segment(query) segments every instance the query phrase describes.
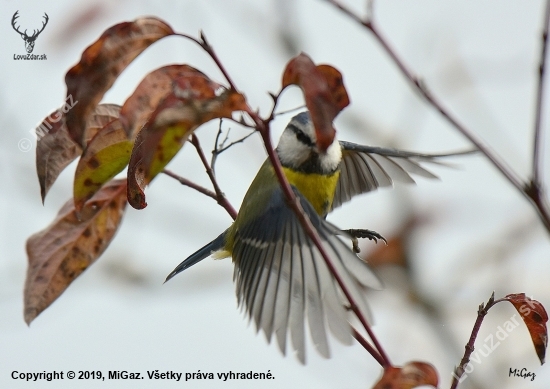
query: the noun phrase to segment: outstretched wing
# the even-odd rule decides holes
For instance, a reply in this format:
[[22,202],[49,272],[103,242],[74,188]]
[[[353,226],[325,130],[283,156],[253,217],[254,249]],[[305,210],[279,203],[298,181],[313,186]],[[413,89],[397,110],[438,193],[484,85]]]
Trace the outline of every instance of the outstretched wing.
[[439,178],[421,166],[420,162],[428,162],[442,164],[436,158],[469,153],[473,151],[447,154],[422,154],[403,151],[387,148],[365,146],[343,141],[339,141],[342,148],[342,161],[340,165],[340,175],[331,209],[336,208],[356,195],[375,190],[379,187],[391,186],[394,181],[409,183],[414,183],[411,173],[433,179]]
[[[305,326],[306,316],[313,342],[319,353],[325,357],[330,356],[326,333],[326,324],[337,339],[346,344],[351,344],[352,334],[342,293],[319,251],[308,237],[294,213],[287,205],[281,189],[277,187],[264,213],[237,230],[232,254],[235,265],[234,278],[236,282],[236,291],[239,303],[254,321],[258,332],[261,328],[270,342],[274,332],[283,355],[286,351],[287,333],[300,361],[305,364]],[[339,276],[343,281],[363,314],[368,317],[368,310],[361,285],[380,288],[380,282],[364,262],[353,253],[348,246],[337,237],[340,231],[319,217],[307,200],[294,189],[306,213],[318,232],[323,245],[330,257]]]

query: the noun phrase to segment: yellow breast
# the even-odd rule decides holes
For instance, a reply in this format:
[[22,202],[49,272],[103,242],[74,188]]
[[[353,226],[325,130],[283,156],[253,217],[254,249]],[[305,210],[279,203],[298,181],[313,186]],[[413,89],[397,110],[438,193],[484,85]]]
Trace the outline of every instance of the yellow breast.
[[329,175],[313,174],[307,174],[289,169],[283,166],[283,170],[290,184],[296,187],[300,192],[311,204],[320,216],[325,216],[331,208],[340,172],[339,170]]

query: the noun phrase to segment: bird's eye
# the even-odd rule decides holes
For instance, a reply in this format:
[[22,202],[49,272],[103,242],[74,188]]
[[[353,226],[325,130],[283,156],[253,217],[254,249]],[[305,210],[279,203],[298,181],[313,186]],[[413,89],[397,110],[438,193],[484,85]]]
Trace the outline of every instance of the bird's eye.
[[295,132],[296,134],[297,139],[302,143],[308,146],[312,146],[312,142],[310,138],[301,131],[300,130]]
[[307,146],[312,148],[316,145],[312,142],[311,138],[307,135],[299,128],[295,125],[291,123],[290,122],[287,128],[291,130],[296,136],[297,140],[301,143]]

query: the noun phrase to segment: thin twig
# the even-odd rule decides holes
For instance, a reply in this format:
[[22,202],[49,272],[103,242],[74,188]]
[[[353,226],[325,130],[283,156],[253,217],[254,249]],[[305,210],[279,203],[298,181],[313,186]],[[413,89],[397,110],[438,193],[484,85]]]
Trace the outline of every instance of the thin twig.
[[456,368],[453,374],[453,380],[451,385],[451,389],[456,389],[464,372],[466,365],[469,363],[471,354],[474,350],[474,344],[476,339],[482,323],[485,316],[491,307],[503,300],[494,300],[494,291],[487,303],[484,306],[483,302],[479,307],[478,311],[478,315],[475,323],[469,340],[465,347],[465,352],[463,357],[459,364]]
[[190,40],[194,42],[200,46],[209,54],[212,59],[216,64],[218,68],[226,79],[231,89],[235,91],[237,90],[231,78],[223,65],[220,61],[212,47],[207,40],[205,34],[201,30],[200,35],[200,40],[190,35],[182,33],[177,33],[173,35],[175,35],[183,37]]
[[278,116],[289,113],[302,109],[306,108],[306,105],[304,104],[297,107],[274,113],[274,116]]
[[547,231],[550,232],[550,212],[542,198],[540,187],[526,184],[505,162],[477,137],[444,107],[442,103],[437,99],[427,87],[421,78],[415,75],[412,71],[399,56],[379,30],[373,21],[371,16],[364,20],[337,0],[325,0],[334,6],[356,22],[360,24],[370,31],[404,76],[416,90],[424,97],[426,101],[442,115],[444,119],[452,125],[480,150],[498,170],[534,207]]
[[380,355],[366,339],[354,328],[352,328],[352,334],[355,339],[375,358],[380,365],[384,366],[384,361]]
[[181,184],[189,187],[217,201],[217,198],[216,193],[193,182],[170,171],[166,169],[165,169],[161,172],[175,179],[181,183]]
[[221,148],[218,149],[218,145],[212,152],[212,163],[211,161],[212,170],[214,170],[215,164],[216,161],[218,156],[225,151],[235,145],[243,142],[250,137],[256,132],[254,131],[237,140],[232,142],[226,146],[223,145],[226,143],[227,137],[224,140],[221,145]]
[[202,162],[211,181],[216,195],[216,201],[228,212],[231,217],[235,220],[237,216],[237,212],[230,203],[227,199],[225,195],[221,190],[211,167],[208,162],[197,137],[194,133],[191,138],[191,143],[195,148]]
[[226,146],[225,146],[220,149],[216,151],[216,154],[220,154],[236,144],[244,142],[247,139],[251,136],[256,132],[252,132],[237,140],[232,142]]
[[544,26],[542,37],[541,51],[539,69],[538,86],[536,96],[536,103],[534,131],[533,153],[532,172],[532,181],[534,185],[540,188],[541,186],[541,172],[542,156],[540,152],[541,143],[541,133],[542,111],[544,91],[544,82],[546,58],[547,53],[548,37],[550,21],[550,0],[547,0],[546,7]]
[[374,19],[374,0],[367,0],[366,7],[366,15],[365,19],[369,22],[373,19]]
[[[223,119],[220,119],[219,122],[218,132],[217,132],[215,140],[215,148],[213,152],[212,151],[212,156],[210,164],[215,176],[215,165],[217,157],[217,155],[214,151],[218,149],[219,139],[220,138],[222,133],[222,129]],[[222,142],[222,146],[224,144],[227,139],[229,135],[229,129],[227,134],[225,138]]]

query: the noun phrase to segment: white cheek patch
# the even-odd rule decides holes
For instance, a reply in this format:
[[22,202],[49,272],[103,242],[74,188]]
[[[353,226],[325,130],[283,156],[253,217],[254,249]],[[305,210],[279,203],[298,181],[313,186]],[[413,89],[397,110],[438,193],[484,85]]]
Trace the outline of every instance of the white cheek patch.
[[[283,166],[290,167],[297,169],[303,164],[307,162],[310,157],[312,152],[317,153],[312,147],[305,144],[298,139],[295,133],[292,129],[287,128],[282,134],[277,147],[277,152],[280,160]],[[336,171],[342,159],[342,152],[340,144],[336,138],[324,153],[318,154],[318,172],[324,174]],[[312,123],[307,123],[309,124],[301,127],[305,135],[309,137],[314,143],[316,138],[314,129]]]
[[310,150],[308,147],[297,140],[295,135],[293,132],[285,130],[282,135],[278,144],[277,149],[278,155],[281,162],[284,166],[291,166],[298,167],[307,160],[310,154]]
[[320,161],[321,165],[321,169],[324,171],[335,171],[339,165],[341,161],[342,157],[342,152],[340,144],[336,138],[335,138],[333,142],[326,151],[326,155],[321,155]]

